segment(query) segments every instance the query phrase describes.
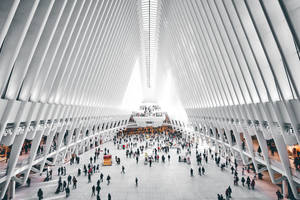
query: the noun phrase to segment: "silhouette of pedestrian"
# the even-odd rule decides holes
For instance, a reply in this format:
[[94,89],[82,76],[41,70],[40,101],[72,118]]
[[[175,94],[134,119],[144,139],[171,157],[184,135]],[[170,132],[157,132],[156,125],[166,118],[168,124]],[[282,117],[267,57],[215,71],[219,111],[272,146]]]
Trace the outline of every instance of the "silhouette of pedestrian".
[[138,180],[137,176],[135,180],[136,186],[138,186]]
[[68,198],[70,194],[70,190],[68,186],[65,191],[66,191],[66,198]]
[[110,180],[111,178],[108,174],[107,179],[107,185],[111,184],[110,183]]
[[43,198],[43,192],[41,188],[39,188],[37,195],[39,200],[42,200]]
[[88,176],[88,183],[92,182],[91,181],[91,173],[89,173]]
[[92,195],[90,196],[95,196],[95,185],[93,185],[92,188]]

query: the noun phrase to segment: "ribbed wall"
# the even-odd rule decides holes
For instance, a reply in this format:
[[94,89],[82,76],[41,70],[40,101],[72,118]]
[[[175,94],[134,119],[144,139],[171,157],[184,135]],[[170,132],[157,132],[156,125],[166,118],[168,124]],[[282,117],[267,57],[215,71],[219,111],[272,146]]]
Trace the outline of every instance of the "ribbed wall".
[[[170,68],[176,79],[180,98],[185,108],[190,121],[196,130],[196,134],[215,146],[217,152],[222,146],[222,151],[228,156],[232,152],[240,157],[244,164],[253,163],[256,170],[261,171],[268,170],[273,183],[278,183],[284,180],[288,181],[295,196],[299,198],[297,188],[300,181],[300,176],[288,156],[287,147],[293,145],[300,144],[300,106],[299,102],[300,82],[299,39],[300,34],[299,13],[300,2],[293,0],[281,1],[259,0],[191,0],[187,1],[175,0],[162,0],[160,36],[160,50],[158,63],[165,63],[164,67]],[[274,140],[280,161],[274,161],[269,155],[266,140]],[[256,137],[262,150],[262,156],[256,155],[257,149],[252,139]],[[282,174],[282,179],[275,179],[274,172]],[[242,149],[242,139],[246,142],[246,150]],[[231,133],[235,136],[236,143],[231,141]]]
[[[121,110],[122,101],[132,70],[140,53],[140,36],[136,1],[81,0],[1,0],[0,7],[0,106],[0,142],[11,149],[10,157],[7,164],[1,167],[0,181],[2,198],[12,178],[17,174],[24,174],[24,179],[17,179],[19,183],[24,183],[28,177],[30,170],[37,171],[36,166],[42,168],[52,158],[52,165],[58,162],[71,152],[77,152],[102,139],[103,141],[112,136],[119,130],[125,128],[129,117],[130,112]],[[21,162],[19,155],[25,139],[32,141],[29,157]],[[43,138],[47,138],[43,155],[36,155]],[[51,151],[52,141],[56,141],[56,151]]]

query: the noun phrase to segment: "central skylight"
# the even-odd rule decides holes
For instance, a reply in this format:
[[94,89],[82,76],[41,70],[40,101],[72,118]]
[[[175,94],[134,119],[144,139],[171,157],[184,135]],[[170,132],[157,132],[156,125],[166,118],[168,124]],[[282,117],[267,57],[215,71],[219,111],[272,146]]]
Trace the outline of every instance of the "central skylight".
[[140,24],[142,52],[142,64],[145,68],[146,74],[147,87],[149,88],[153,87],[153,83],[155,78],[156,65],[157,57],[157,47],[159,35],[159,30],[160,12],[161,4],[160,0],[139,0],[138,3],[140,19]]

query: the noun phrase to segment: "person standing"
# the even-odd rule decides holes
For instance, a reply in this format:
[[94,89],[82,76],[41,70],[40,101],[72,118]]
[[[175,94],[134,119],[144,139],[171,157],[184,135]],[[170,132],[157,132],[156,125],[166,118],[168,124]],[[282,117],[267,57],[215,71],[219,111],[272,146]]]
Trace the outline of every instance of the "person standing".
[[100,175],[100,181],[103,182],[103,178],[104,176],[102,172]]
[[52,180],[52,173],[53,173],[52,169],[49,170],[49,174],[50,178],[49,176],[50,180]]
[[85,177],[87,174],[87,169],[86,165],[84,165],[84,169]]
[[30,187],[31,182],[31,178],[28,178],[26,182],[28,187]]
[[77,187],[77,180],[75,176],[73,176],[73,181],[72,179],[73,183],[73,189],[76,189]]
[[58,185],[59,191],[63,190],[62,189],[62,184],[61,175],[59,178]]
[[255,180],[253,179],[252,178],[251,185],[252,190],[254,190],[255,184]]
[[190,175],[193,176],[193,169],[191,167],[190,171]]
[[60,176],[61,172],[61,168],[59,166],[58,171],[58,176]]
[[112,194],[108,193],[108,200],[111,200],[111,195]]
[[138,185],[138,178],[137,177],[135,178],[136,188]]
[[92,182],[91,181],[91,173],[89,173],[88,176],[88,183]]
[[111,178],[108,174],[107,179],[107,185],[111,184],[110,183],[110,180]]
[[67,179],[68,183],[68,185],[71,184],[71,183],[72,178],[70,174]]
[[246,183],[248,187],[249,190],[250,188],[250,184],[251,182],[249,177],[248,175],[246,182]]
[[245,182],[246,181],[244,177],[242,177],[241,180],[243,186],[244,186]]
[[63,181],[63,191],[64,191],[67,185],[66,181]]
[[283,199],[283,196],[279,190],[276,191],[277,199],[279,200]]
[[90,196],[95,196],[95,185],[93,185],[92,188],[92,195]]

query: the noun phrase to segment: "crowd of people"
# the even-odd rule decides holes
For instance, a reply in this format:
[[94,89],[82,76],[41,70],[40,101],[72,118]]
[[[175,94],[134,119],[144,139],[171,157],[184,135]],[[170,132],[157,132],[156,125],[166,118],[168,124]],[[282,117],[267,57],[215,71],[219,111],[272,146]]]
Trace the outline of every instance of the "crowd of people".
[[[237,187],[240,180],[244,188],[247,184],[248,189],[255,190],[255,185],[256,175],[252,178],[244,174],[245,168],[238,168],[237,160],[232,161],[229,157],[221,160],[220,153],[214,152],[210,148],[199,150],[198,144],[181,137],[180,135],[159,133],[151,135],[142,134],[120,137],[115,137],[113,142],[117,150],[121,150],[125,153],[126,159],[134,159],[137,165],[142,158],[143,160],[143,164],[153,168],[153,163],[161,163],[163,164],[171,161],[170,149],[172,148],[176,149],[179,162],[185,162],[186,164],[190,164],[190,157],[192,154],[192,149],[195,148],[195,159],[199,176],[204,176],[208,175],[205,168],[207,164],[212,164],[209,162],[214,162],[223,172],[227,168],[233,176],[233,185]],[[87,177],[87,183],[91,185],[91,197],[95,196],[97,200],[104,199],[100,192],[104,186],[104,180],[106,180],[106,187],[109,187],[111,180],[111,176],[108,174],[104,175],[102,170],[101,163],[100,154],[106,155],[110,155],[110,149],[104,148],[102,152],[98,146],[95,150],[94,156],[89,157],[88,162],[83,164],[83,167],[78,167],[76,175],[67,174],[66,167],[64,166],[58,167],[57,172],[59,178],[55,192],[57,194],[64,192],[67,199],[70,195],[70,186],[75,191],[77,187],[78,177],[85,176]],[[221,193],[216,195],[218,200],[225,200],[232,198],[233,190],[230,185],[226,189],[224,195]],[[76,155],[72,155],[70,162],[71,165],[75,164],[80,165],[80,158]],[[121,159],[116,155],[114,156],[116,165],[121,165]],[[43,199],[43,192],[40,188],[37,193],[39,200]],[[125,176],[126,174],[125,166],[122,164],[120,173]],[[139,183],[139,178],[135,176],[131,176],[134,177],[135,186],[138,187]],[[190,169],[190,176],[194,178],[194,170],[192,166]],[[94,184],[91,178],[97,176],[98,173],[98,178]],[[107,199],[111,200],[113,194],[109,193],[107,195]],[[275,193],[279,198],[281,194],[279,190]],[[47,170],[47,177],[50,176],[50,171]],[[51,171],[51,180],[52,178],[52,169]],[[241,175],[238,174],[241,169]],[[145,156],[141,158],[143,154]]]

